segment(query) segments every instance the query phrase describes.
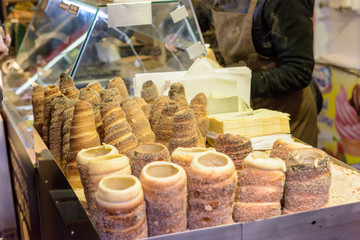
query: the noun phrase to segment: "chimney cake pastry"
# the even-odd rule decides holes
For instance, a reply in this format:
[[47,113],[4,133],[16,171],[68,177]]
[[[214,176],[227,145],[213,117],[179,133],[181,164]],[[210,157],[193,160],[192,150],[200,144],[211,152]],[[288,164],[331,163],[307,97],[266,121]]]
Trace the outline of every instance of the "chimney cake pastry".
[[96,199],[98,220],[98,231],[102,240],[118,239],[129,240],[145,238],[148,236],[147,231],[146,209],[141,182],[134,176],[129,175],[115,176],[113,175],[105,177],[100,181],[96,195]]
[[188,170],[188,228],[193,229],[208,227],[233,223],[232,215],[236,184],[237,184],[237,175],[233,161],[226,155],[218,152],[210,151],[198,156],[194,158]]
[[185,231],[187,227],[187,185],[186,174],[183,168],[173,163],[165,161],[156,161],[148,164],[144,167],[141,173],[140,179],[143,189],[146,202],[146,208],[148,224],[148,232],[149,236],[154,236],[172,233]]

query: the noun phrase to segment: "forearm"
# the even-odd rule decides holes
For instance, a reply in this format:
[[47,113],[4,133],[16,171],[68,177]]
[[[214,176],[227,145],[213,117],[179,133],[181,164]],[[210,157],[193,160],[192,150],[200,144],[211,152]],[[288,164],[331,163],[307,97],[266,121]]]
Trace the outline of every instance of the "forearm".
[[251,85],[251,97],[254,98],[259,97],[266,98],[278,96],[289,92],[299,90],[304,88],[310,83],[314,64],[313,60],[309,60],[300,62],[295,62],[293,61],[277,68],[263,72],[259,73],[252,74]]
[[252,87],[251,92],[252,98],[259,97],[267,98],[276,96],[293,91],[299,90],[307,86],[310,82],[314,65],[313,50],[313,28],[312,24],[313,0],[273,0],[267,2],[264,8],[262,17],[269,27],[272,41],[271,42],[278,64],[277,68],[260,73],[253,74],[252,79]]

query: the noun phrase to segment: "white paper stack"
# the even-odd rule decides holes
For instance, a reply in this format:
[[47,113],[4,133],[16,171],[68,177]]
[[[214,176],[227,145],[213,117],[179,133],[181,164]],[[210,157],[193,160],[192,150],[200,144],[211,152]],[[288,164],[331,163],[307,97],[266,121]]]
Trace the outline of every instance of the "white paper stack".
[[209,115],[210,124],[209,127],[209,132],[219,133],[228,133],[240,135],[251,138],[251,137],[255,137],[283,133],[290,133],[289,114],[271,110],[265,109],[259,109],[255,110],[251,110],[242,112],[237,112],[225,113]]

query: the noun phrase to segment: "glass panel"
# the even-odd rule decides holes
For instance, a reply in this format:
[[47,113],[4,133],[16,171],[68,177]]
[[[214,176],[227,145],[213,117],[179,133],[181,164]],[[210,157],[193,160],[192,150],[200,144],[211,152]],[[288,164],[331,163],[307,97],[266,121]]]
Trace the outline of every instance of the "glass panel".
[[77,86],[82,87],[94,80],[100,81],[105,88],[109,79],[115,76],[121,76],[127,85],[130,94],[133,94],[132,79],[137,72],[147,72],[183,71],[188,69],[193,62],[186,51],[186,49],[199,41],[201,34],[196,30],[195,17],[188,8],[188,17],[174,24],[170,13],[183,5],[178,1],[169,1],[167,2],[152,2],[152,24],[147,25],[124,27],[108,28],[108,20],[105,8],[100,10],[99,15],[87,44],[77,66],[72,74]]
[[[78,3],[79,9],[77,16],[64,10],[59,7],[60,0],[50,0],[45,11],[38,7],[30,24],[21,46],[17,54],[15,66],[6,77],[4,85],[4,103],[7,107],[9,117],[13,122],[18,124],[19,131],[23,134],[24,129],[31,137],[32,125],[32,109],[31,102],[32,84],[36,82],[43,85],[54,84],[61,73],[69,70],[73,65],[95,16],[97,11],[96,7],[91,7]],[[64,1],[64,3],[77,5],[76,3]]]

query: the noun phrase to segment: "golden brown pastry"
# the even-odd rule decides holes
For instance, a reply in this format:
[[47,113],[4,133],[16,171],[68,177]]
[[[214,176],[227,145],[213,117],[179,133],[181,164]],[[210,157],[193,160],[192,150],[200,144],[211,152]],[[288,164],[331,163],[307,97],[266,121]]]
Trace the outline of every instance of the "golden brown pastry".
[[127,175],[121,176],[109,176],[105,177],[100,181],[96,195],[96,200],[98,216],[98,231],[102,240],[118,239],[129,240],[144,238],[148,236],[147,231],[146,208],[142,189],[140,181],[135,176]]
[[66,73],[61,73],[60,75],[59,84],[59,88],[62,94],[65,94],[65,90],[68,89],[74,88],[75,87],[74,82],[72,77]]
[[185,171],[187,171],[192,161],[195,157],[203,154],[209,151],[215,151],[215,149],[213,148],[209,148],[197,147],[187,148],[179,147],[175,149],[171,155],[171,161],[179,165],[185,169]]
[[67,107],[65,111],[64,109],[63,116],[62,136],[62,140],[61,161],[61,168],[65,173],[66,166],[69,161],[70,141],[70,135],[72,120],[73,118],[74,108],[76,101],[69,101],[67,105]]
[[75,87],[73,87],[65,89],[63,94],[68,98],[70,99],[77,100],[78,100],[80,95],[80,91]]
[[164,103],[161,114],[159,117],[158,122],[153,128],[153,130],[155,134],[155,142],[163,144],[166,146],[169,146],[169,142],[172,135],[172,130],[174,118],[175,113],[179,111],[180,109],[179,105],[175,102],[173,101],[169,101]]
[[105,131],[103,126],[102,121],[100,110],[100,105],[102,104],[95,104],[94,108],[93,108],[95,119],[95,121],[96,129],[99,135],[101,144],[103,141],[104,143],[105,135]]
[[141,96],[148,104],[152,106],[157,98],[159,97],[159,93],[157,88],[155,84],[154,84],[152,80],[147,80],[149,81],[144,82],[142,86],[141,95]]
[[49,132],[51,117],[51,102],[53,97],[57,95],[61,95],[61,93],[59,89],[56,85],[49,85],[45,88],[44,95],[45,99],[44,104],[44,123],[42,131],[43,140],[46,145],[49,146]]
[[188,109],[189,107],[189,105],[185,96],[180,94],[176,95],[170,100],[172,100],[177,103],[180,107],[181,110]]
[[198,134],[199,134],[198,126],[193,113],[191,109],[184,109],[186,110],[179,111],[175,113],[174,117],[172,130],[172,134],[171,138],[169,142],[169,150],[171,154],[177,147],[205,147],[205,144],[200,144],[201,138]]
[[36,85],[33,87],[32,96],[32,102],[34,121],[33,126],[42,138],[42,132],[44,121],[44,112],[45,98],[44,94],[45,90],[45,87],[40,85]]
[[86,87],[86,88],[90,88],[94,90],[99,94],[100,94],[100,93],[103,89],[101,85],[98,81],[93,81],[89,83]]
[[99,104],[101,101],[100,95],[94,90],[90,88],[82,88],[81,90],[80,88],[80,93],[79,100],[82,100],[90,103],[94,109],[95,104]]
[[95,196],[100,181],[103,177],[111,175],[131,175],[131,170],[128,157],[124,155],[118,153],[117,149],[113,145],[103,144],[103,145],[91,148],[81,150],[77,155],[77,164],[79,172],[80,172],[81,182],[84,187],[84,191],[85,195],[88,205],[88,207],[93,223],[97,223],[97,216]]
[[141,173],[140,180],[143,188],[146,205],[146,211],[148,223],[148,232],[149,236],[154,236],[172,233],[185,231],[187,227],[187,185],[186,174],[183,168],[171,162],[160,161],[156,161],[148,164],[144,167]]
[[198,123],[201,134],[204,139],[206,139],[207,134],[209,126],[209,119],[207,115],[207,98],[205,94],[203,93],[199,93],[192,99],[190,103],[190,107],[193,111],[196,119]]
[[119,107],[120,105],[120,103],[123,99],[121,95],[120,94],[119,90],[116,88],[112,88],[108,89],[105,89],[100,92],[101,101],[103,102],[107,100],[113,100],[118,103]]
[[170,161],[170,154],[168,150],[164,145],[157,143],[140,143],[132,152],[130,156],[131,161],[130,161],[132,172],[134,176],[139,177],[142,169],[147,164],[154,161]]
[[268,218],[281,215],[281,204],[280,202],[282,198],[285,181],[285,175],[286,167],[284,161],[278,158],[263,158],[261,157],[257,158],[251,153],[245,158],[243,166],[239,173],[239,184],[236,193],[236,200],[233,211],[234,220],[238,222],[245,222]]
[[126,116],[126,118],[132,129],[132,131],[135,135],[138,140],[139,143],[144,142],[154,142],[155,140],[155,135],[151,128],[150,124],[147,117],[145,115],[138,104],[132,99],[130,98],[125,98],[121,103],[121,107],[124,112]]
[[233,223],[232,214],[233,205],[235,193],[234,192],[237,181],[237,176],[233,162],[227,155],[216,152],[207,152],[194,158],[188,170],[188,228],[193,229],[208,227]]
[[321,150],[313,148],[301,148],[292,151],[289,155],[286,162],[286,175],[284,199],[285,203],[284,208],[284,214],[312,210],[324,207],[326,206],[328,201],[331,182],[331,177],[330,160],[327,154]]
[[64,119],[63,117],[63,113],[66,109],[68,104],[68,101],[70,101],[66,96],[62,95],[58,95],[53,97],[52,102],[51,119],[50,123],[49,136],[49,149],[56,162],[59,166],[61,169],[61,165],[62,133],[62,128]]
[[78,100],[80,93],[80,91],[76,88],[72,77],[69,75],[65,73],[62,73],[60,76],[59,84],[59,88],[62,94],[64,94],[67,98],[71,99]]
[[182,96],[186,97],[184,85],[183,87],[183,84],[179,83],[174,83],[170,85],[170,89],[169,90],[168,95],[171,100],[174,100],[174,97],[177,95],[184,95]]
[[237,171],[240,171],[243,165],[243,162],[246,157],[252,152],[252,145],[250,139],[239,135],[231,134],[220,134],[216,137],[215,142],[215,149],[218,151],[228,155],[233,161],[235,165]]
[[270,155],[271,158],[275,158],[276,157],[280,158],[285,161],[286,161],[288,156],[291,151],[300,148],[311,148],[311,146],[310,145],[306,145],[302,143],[298,142],[290,142],[283,139],[279,139],[274,142]]
[[109,90],[111,88],[116,88],[118,89],[121,96],[123,98],[129,97],[129,95],[125,84],[122,78],[120,77],[116,77],[110,80],[109,81],[108,86]]
[[150,113],[152,108],[151,107],[143,98],[140,97],[136,97],[132,99],[140,106],[148,120],[150,120]]
[[161,116],[163,107],[166,102],[170,101],[169,97],[167,96],[159,96],[155,101],[152,107],[150,114],[150,123],[152,128],[154,129],[154,128],[158,123]]
[[99,146],[100,144],[100,139],[98,134],[96,130],[94,113],[91,104],[85,101],[78,100],[75,105],[74,110],[70,133],[70,142],[69,161],[66,166],[65,174],[70,184],[73,188],[82,188],[79,173],[77,168],[76,157],[78,152],[83,149]]
[[112,100],[108,100],[101,103],[100,108],[100,112],[102,117],[102,121],[105,133],[104,143],[110,144],[114,146],[118,149],[119,153],[128,155],[132,149],[134,149],[138,145],[138,141],[136,137],[133,133],[130,124],[127,122],[125,114],[121,108],[116,101]]

